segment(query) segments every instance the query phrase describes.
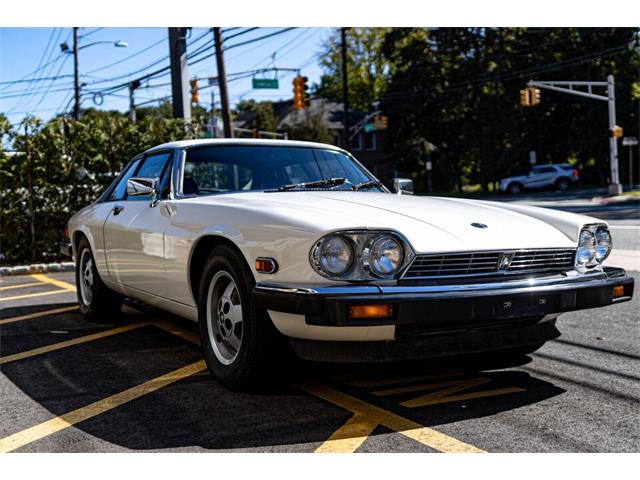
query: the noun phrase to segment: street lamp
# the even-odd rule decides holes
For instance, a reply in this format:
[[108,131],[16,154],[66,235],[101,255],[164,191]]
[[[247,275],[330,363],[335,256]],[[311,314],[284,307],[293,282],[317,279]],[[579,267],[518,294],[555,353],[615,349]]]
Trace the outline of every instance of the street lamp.
[[59,44],[62,52],[72,53],[74,56],[74,88],[75,92],[74,115],[75,120],[80,120],[80,89],[81,87],[79,77],[79,71],[78,54],[79,50],[99,44],[111,44],[115,47],[122,48],[128,47],[128,42],[120,40],[116,41],[97,41],[85,45],[79,46],[78,27],[73,27],[73,48],[72,50],[66,42]]

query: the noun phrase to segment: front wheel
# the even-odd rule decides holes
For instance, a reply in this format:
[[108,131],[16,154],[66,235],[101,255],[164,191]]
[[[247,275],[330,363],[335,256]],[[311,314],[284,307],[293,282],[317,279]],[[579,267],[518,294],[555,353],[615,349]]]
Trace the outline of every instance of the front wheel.
[[217,380],[235,389],[250,390],[263,385],[275,363],[279,360],[287,347],[271,322],[266,311],[257,308],[253,301],[253,278],[242,258],[228,246],[220,245],[212,251],[205,265],[200,282],[198,309],[199,329],[203,354],[210,371]]
[[516,182],[514,182],[510,184],[509,183],[507,191],[512,195],[517,195],[521,193],[522,191],[522,185]]
[[89,320],[99,322],[112,322],[116,320],[123,301],[124,297],[118,293],[108,288],[102,281],[96,268],[94,258],[89,244],[86,238],[82,237],[78,244],[78,250],[76,266],[76,286],[79,308],[82,315]]

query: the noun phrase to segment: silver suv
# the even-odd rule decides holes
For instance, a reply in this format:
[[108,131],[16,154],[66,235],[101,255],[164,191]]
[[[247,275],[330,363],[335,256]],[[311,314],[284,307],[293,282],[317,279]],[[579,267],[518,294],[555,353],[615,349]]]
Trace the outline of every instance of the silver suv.
[[579,179],[579,173],[575,166],[568,164],[550,164],[546,165],[533,166],[528,175],[517,176],[505,178],[500,180],[500,191],[514,195],[521,193],[525,189],[531,189],[554,188],[562,191],[566,190],[571,186],[578,183]]

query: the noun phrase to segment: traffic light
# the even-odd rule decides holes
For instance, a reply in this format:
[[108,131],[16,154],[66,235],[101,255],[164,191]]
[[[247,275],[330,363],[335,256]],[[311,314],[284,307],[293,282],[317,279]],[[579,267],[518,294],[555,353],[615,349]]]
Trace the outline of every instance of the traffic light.
[[539,104],[541,99],[541,93],[540,89],[536,88],[529,88],[530,96],[530,104],[531,106],[535,106]]
[[528,87],[527,89],[521,90],[520,91],[520,102],[521,106],[526,107],[530,106],[531,105],[530,98],[530,92]]
[[610,128],[610,133],[611,137],[616,138],[620,138],[624,136],[623,128],[619,126],[614,126]]
[[379,115],[375,117],[373,122],[374,126],[374,130],[380,130],[387,129],[388,125],[388,118],[383,115]]
[[308,86],[307,84],[308,78],[303,76],[296,76],[293,81],[294,89],[294,93],[293,102],[295,110],[299,111],[309,106],[310,102],[309,98],[307,94]]
[[196,79],[192,80],[190,80],[191,90],[191,102],[194,103],[199,103],[198,81],[197,79]]

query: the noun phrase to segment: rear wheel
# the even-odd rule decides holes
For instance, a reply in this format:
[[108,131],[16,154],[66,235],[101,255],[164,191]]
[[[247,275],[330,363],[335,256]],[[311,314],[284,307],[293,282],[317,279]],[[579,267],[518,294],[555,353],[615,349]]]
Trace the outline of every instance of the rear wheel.
[[76,268],[76,286],[78,302],[81,314],[89,320],[99,322],[114,321],[120,310],[124,297],[120,294],[108,288],[102,281],[97,271],[94,258],[88,242],[86,238],[82,237],[78,244],[78,250]]
[[516,195],[521,193],[522,191],[522,187],[521,183],[513,182],[508,185],[508,192],[512,195]]
[[253,278],[243,259],[231,248],[221,244],[211,252],[204,267],[200,283],[198,309],[199,327],[202,349],[208,368],[217,380],[235,389],[250,390],[266,385],[266,381],[287,348],[284,338],[275,329],[265,310],[257,308],[253,300]]
[[569,189],[570,185],[570,184],[569,180],[562,178],[557,180],[555,186],[557,190],[565,191]]

